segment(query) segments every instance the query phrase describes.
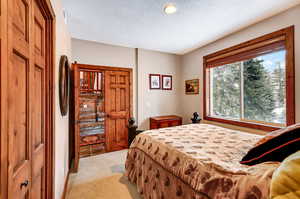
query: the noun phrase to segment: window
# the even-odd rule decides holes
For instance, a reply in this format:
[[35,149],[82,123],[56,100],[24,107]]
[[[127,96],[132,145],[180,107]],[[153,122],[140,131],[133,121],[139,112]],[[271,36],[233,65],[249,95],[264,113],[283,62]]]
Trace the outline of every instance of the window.
[[205,119],[248,127],[257,128],[263,130],[272,130],[295,123],[294,96],[294,78],[293,27],[291,27],[236,46],[204,57],[204,99]]

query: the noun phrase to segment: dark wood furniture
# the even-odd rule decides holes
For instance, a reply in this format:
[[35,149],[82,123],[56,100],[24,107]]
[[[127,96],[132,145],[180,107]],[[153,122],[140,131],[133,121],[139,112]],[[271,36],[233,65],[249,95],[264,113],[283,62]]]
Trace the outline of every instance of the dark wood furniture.
[[79,64],[75,62],[72,66],[71,98],[74,111],[70,111],[70,120],[74,121],[70,126],[70,131],[74,135],[69,137],[72,138],[70,146],[71,157],[69,161],[72,166],[72,171],[77,172],[78,166],[79,158],[128,148],[128,134],[127,121],[132,115],[132,69],[124,68]]
[[[128,145],[129,147],[137,135],[145,131],[146,130],[137,130],[138,126],[135,124],[135,120],[134,118],[130,118],[128,121]],[[192,123],[195,124],[200,123],[201,121],[201,117],[200,119],[199,113],[195,112],[193,114],[193,118],[191,118]],[[175,122],[176,121],[180,121],[178,122],[179,126],[182,122],[181,123],[181,118],[177,116],[172,116],[170,117],[175,118],[175,121],[171,119],[172,122],[170,122],[171,125],[173,124],[174,126]],[[158,117],[158,120],[162,121],[162,117]],[[153,122],[157,121],[157,116],[156,119],[154,118]],[[170,116],[163,116],[164,118]],[[170,121],[170,119],[168,120]]]
[[168,116],[164,116],[152,117],[150,119],[150,129],[155,129],[169,127],[182,125],[182,118],[178,116],[174,115],[166,115]]

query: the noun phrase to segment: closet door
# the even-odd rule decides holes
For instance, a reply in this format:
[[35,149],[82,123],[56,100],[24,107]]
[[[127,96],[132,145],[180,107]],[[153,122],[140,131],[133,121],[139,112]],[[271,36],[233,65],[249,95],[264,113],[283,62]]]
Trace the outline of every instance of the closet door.
[[43,199],[45,195],[44,191],[45,183],[45,85],[45,63],[46,59],[45,54],[45,26],[46,22],[35,0],[31,3],[33,3],[33,18],[32,25],[33,27],[31,33],[33,36],[33,47],[32,54],[33,58],[32,71],[32,78],[30,88],[32,89],[31,96],[32,97],[30,102],[32,107],[31,111],[32,111],[31,115],[32,127],[31,131],[32,133],[32,171],[31,198],[38,199]]
[[31,198],[40,199],[45,198],[44,194],[45,186],[45,171],[44,164],[45,152],[44,148],[45,134],[45,47],[45,23],[44,18],[34,0],[8,0],[8,82],[8,143],[8,159],[9,163],[8,172],[8,199],[14,199]]
[[123,71],[105,71],[105,111],[107,115],[106,122],[106,143],[107,151],[111,151],[120,150],[128,147],[128,132],[127,125],[130,114],[130,73]]

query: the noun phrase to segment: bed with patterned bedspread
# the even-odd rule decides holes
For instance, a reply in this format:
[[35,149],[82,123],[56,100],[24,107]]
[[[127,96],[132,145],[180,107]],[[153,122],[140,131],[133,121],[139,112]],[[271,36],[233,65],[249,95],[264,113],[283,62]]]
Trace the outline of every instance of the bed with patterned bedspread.
[[269,195],[270,185],[273,172],[280,165],[277,163],[265,163],[254,166],[249,166],[241,165],[239,162],[246,153],[262,136],[228,129],[212,125],[204,124],[191,124],[181,126],[154,130],[150,130],[138,135],[132,143],[128,152],[126,163],[126,175],[131,182],[136,184],[139,192],[145,199],[233,199],[267,199]]

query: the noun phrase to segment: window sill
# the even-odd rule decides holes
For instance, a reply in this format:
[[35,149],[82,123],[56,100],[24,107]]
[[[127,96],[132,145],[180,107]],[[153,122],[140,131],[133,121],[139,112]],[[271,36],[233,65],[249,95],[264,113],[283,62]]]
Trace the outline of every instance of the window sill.
[[234,125],[242,127],[255,129],[264,131],[268,131],[268,132],[276,130],[281,129],[280,127],[276,126],[267,125],[256,123],[241,121],[225,119],[213,117],[207,116],[205,116],[204,119],[205,120],[217,122],[227,124]]

